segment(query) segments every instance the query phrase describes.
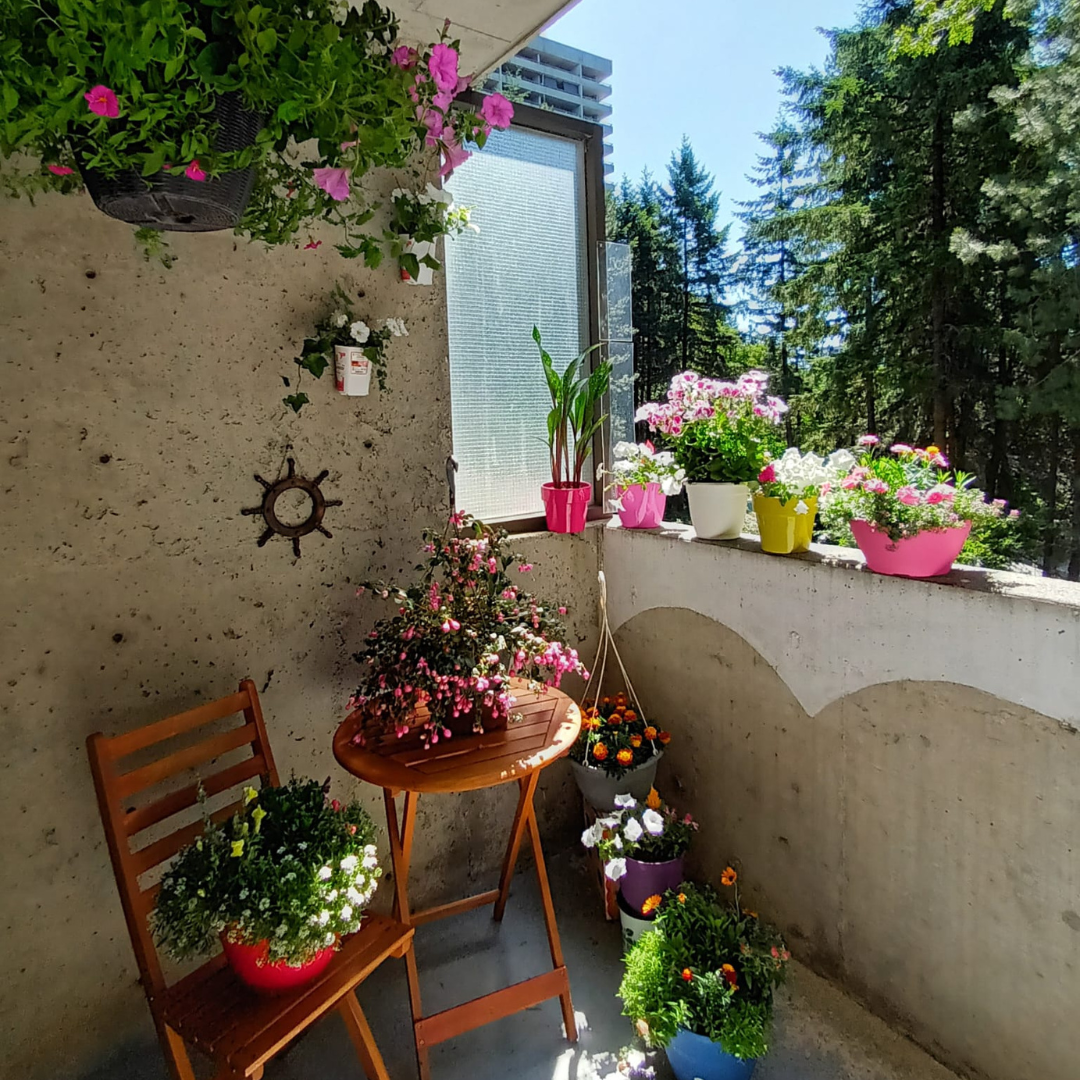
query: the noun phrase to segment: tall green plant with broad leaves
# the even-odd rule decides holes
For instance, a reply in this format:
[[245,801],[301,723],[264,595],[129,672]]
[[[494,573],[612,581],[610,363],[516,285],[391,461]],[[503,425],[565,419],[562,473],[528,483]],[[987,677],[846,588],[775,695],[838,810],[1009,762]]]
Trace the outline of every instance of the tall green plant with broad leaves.
[[606,414],[598,413],[598,408],[609,387],[612,364],[603,360],[590,372],[579,375],[585,368],[585,361],[598,345],[591,346],[572,360],[561,374],[556,371],[553,360],[543,347],[540,330],[534,325],[533,338],[537,345],[552,403],[547,420],[547,435],[553,484],[560,486],[580,484],[585,463],[591,453],[593,440],[606,418]]

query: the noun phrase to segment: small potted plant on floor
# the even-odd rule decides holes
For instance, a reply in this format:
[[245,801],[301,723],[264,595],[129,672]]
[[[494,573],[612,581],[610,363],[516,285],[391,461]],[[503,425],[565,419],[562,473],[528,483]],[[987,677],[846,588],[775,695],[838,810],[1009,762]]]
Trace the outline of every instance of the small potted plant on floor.
[[621,692],[612,696],[604,696],[597,702],[585,701],[581,730],[569,753],[575,781],[587,803],[596,810],[609,811],[617,809],[616,796],[626,793],[643,802],[652,788],[658,764],[671,737],[669,733],[646,721],[635,708],[631,708],[627,696]]
[[598,412],[599,404],[608,390],[612,364],[602,360],[590,373],[584,370],[585,361],[598,346],[592,346],[572,360],[561,374],[556,371],[551,356],[544,350],[539,329],[533,326],[533,338],[538,348],[552,404],[547,420],[547,431],[552,481],[541,486],[548,530],[559,533],[583,532],[592,486],[582,480],[585,464],[592,451],[593,440],[606,417]]
[[[828,529],[838,533],[849,528],[869,567],[875,573],[920,578],[947,574],[975,524],[991,523],[1006,515],[1006,504],[1003,500],[987,501],[982,491],[973,486],[973,476],[948,470],[948,462],[937,447],[918,448],[896,442],[886,452],[875,435],[865,435],[860,439],[861,457],[838,485],[823,492],[822,515]],[[1007,517],[1018,518],[1018,511],[1012,510]]]
[[425,748],[446,738],[505,727],[514,703],[511,679],[522,679],[532,689],[557,685],[568,672],[589,677],[575,650],[565,644],[567,633],[559,618],[567,608],[546,603],[526,591],[521,578],[533,568],[512,551],[507,533],[460,513],[452,515],[444,531],[425,530],[424,549],[429,558],[419,579],[409,586],[380,582],[367,583],[360,588],[395,604],[397,615],[377,623],[356,660],[363,666],[362,680],[349,703],[359,724],[354,740],[358,745],[386,734],[406,735],[414,725],[419,727]]
[[741,533],[750,496],[749,486],[781,446],[778,424],[788,407],[781,399],[765,395],[769,376],[754,370],[743,375],[734,383],[705,378],[689,370],[673,377],[665,403],[647,403],[638,410],[635,419],[646,424],[674,448],[675,463],[685,471],[692,525],[702,539],[736,539]]
[[613,813],[600,818],[582,834],[582,842],[587,848],[597,847],[608,878],[617,882],[626,903],[632,911],[648,915],[646,901],[676,886],[684,879],[684,856],[698,827],[690,814],[680,815],[672,808],[664,804],[654,789],[643,804],[629,795],[618,795],[615,800],[617,808]]
[[797,448],[789,448],[777,460],[769,462],[757,477],[759,486],[753,495],[753,503],[763,552],[781,555],[808,551],[810,546],[820,491],[824,484],[838,482],[856,462],[850,451],[838,450],[824,460],[813,453],[801,454]]
[[679,494],[685,480],[685,471],[675,463],[673,453],[669,451],[657,451],[650,441],[640,444],[620,442],[612,450],[613,460],[610,469],[604,469],[603,474],[611,477],[615,496],[611,503],[618,512],[623,528],[650,529],[659,527],[663,520],[667,497]]
[[220,938],[227,960],[239,977],[258,991],[273,993],[288,990],[318,975],[329,963],[342,937],[358,930],[379,878],[373,824],[359,803],[342,804],[327,799],[328,783],[294,779],[281,788],[246,789],[243,809],[223,824],[207,823],[203,835],[182,851],[163,879],[151,924],[159,944],[180,961],[210,952]]
[[779,934],[739,906],[735,871],[728,867],[722,878],[735,895],[729,902],[722,901],[712,890],[687,883],[664,896],[651,933],[643,934],[625,956],[625,972],[619,991],[626,1014],[649,1047],[664,1048],[677,1080],[749,1080],[757,1060],[767,1052],[771,1028],[774,988],[783,980],[790,957]]

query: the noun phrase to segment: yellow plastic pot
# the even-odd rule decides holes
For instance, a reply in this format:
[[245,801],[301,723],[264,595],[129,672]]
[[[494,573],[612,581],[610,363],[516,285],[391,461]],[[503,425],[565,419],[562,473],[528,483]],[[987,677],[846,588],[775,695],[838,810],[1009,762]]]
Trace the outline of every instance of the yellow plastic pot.
[[795,511],[800,499],[792,499],[783,504],[779,498],[765,496],[754,492],[753,503],[758,525],[762,550],[767,553],[783,555],[809,551],[817,509],[817,498],[807,498],[802,500],[808,512],[800,514]]

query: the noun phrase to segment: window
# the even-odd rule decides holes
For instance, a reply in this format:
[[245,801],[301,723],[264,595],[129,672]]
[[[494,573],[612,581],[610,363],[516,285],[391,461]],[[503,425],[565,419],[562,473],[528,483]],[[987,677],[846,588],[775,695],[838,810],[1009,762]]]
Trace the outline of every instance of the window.
[[499,134],[455,172],[447,186],[458,204],[477,207],[473,217],[481,232],[445,242],[454,454],[459,463],[457,507],[487,520],[519,520],[543,515],[540,485],[551,478],[545,427],[550,401],[532,334],[534,324],[541,330],[545,347],[560,368],[598,338],[599,324],[595,303],[601,257],[595,228],[602,219],[602,133],[599,127],[519,106],[514,128]]

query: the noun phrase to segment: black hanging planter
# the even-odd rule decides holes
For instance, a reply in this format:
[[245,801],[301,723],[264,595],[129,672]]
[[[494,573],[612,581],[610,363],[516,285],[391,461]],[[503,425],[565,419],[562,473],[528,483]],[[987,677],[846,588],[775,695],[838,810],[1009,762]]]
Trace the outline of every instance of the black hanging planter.
[[[189,180],[184,174],[185,163],[175,163],[173,169],[145,178],[131,170],[109,178],[90,168],[82,169],[82,178],[97,208],[107,215],[136,226],[167,231],[200,232],[236,228],[250,198],[256,169],[252,166],[202,181]],[[214,149],[219,152],[238,151],[250,146],[263,126],[262,117],[246,109],[238,92],[220,95],[213,113],[219,127]]]

